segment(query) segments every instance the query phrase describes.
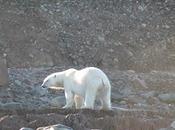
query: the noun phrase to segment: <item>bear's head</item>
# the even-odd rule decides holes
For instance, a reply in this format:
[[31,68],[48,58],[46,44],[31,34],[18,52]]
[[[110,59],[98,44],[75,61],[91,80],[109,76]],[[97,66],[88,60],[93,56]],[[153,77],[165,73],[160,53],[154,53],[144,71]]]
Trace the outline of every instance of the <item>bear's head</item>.
[[45,78],[41,86],[43,88],[47,88],[53,86],[57,86],[57,81],[58,83],[57,79],[57,75],[53,73],[53,74],[50,75]]

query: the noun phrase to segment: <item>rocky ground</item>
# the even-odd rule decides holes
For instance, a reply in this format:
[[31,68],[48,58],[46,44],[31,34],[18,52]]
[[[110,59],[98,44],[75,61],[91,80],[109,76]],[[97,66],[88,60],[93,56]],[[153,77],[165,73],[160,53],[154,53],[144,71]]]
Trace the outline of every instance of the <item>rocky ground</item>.
[[[109,75],[109,78],[112,84],[112,101],[113,111],[99,111],[97,106],[96,109],[98,110],[68,110],[60,109],[65,103],[64,90],[55,89],[55,88],[50,89],[48,94],[43,96],[42,92],[40,88],[41,83],[45,76],[53,72],[63,70],[67,67],[49,67],[47,68],[14,69],[13,68],[9,69],[9,86],[3,87],[0,88],[0,125],[2,130],[10,130],[12,129],[17,130],[23,127],[29,127],[35,129],[39,127],[48,126],[46,125],[62,124],[66,125],[76,130],[88,129],[121,130],[126,129],[135,130],[139,129],[148,130],[155,130],[161,128],[170,126],[175,116],[175,104],[175,94],[173,93],[174,89],[175,73],[153,71],[149,73],[136,73],[133,71],[114,71],[104,70],[107,75]],[[98,107],[98,102],[96,104]]]
[[[62,1],[58,0],[0,0],[0,86],[7,81],[6,67],[8,68],[9,80],[9,85],[0,88],[0,130],[17,130],[23,127],[27,127],[40,130],[47,129],[58,129],[62,127],[67,127],[64,129],[85,130],[93,129],[114,130],[168,130],[175,129],[174,121],[175,115],[174,111],[175,107],[175,41],[175,0],[147,0],[143,1],[133,0],[66,0]],[[108,75],[112,85],[112,111],[98,111],[98,101],[96,110],[65,110],[60,108],[65,104],[64,90],[60,89],[50,88],[48,95],[43,95],[40,86],[44,77],[53,72],[59,71],[73,67],[79,69],[88,66],[95,66],[100,68]],[[50,126],[46,128],[40,128],[38,127]]]

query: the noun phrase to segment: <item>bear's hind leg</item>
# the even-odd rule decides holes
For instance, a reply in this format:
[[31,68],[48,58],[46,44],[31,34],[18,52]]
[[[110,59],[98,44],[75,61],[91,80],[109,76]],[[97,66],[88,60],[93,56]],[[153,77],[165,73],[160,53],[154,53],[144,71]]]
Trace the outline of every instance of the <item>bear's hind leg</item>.
[[102,109],[105,110],[111,110],[111,91],[109,87],[107,90],[105,90],[101,96],[102,100],[101,98],[102,104]]
[[85,95],[85,99],[84,106],[82,108],[94,109],[94,104],[96,96],[97,89],[96,91],[96,89],[88,89]]
[[75,95],[74,97],[75,105],[76,109],[80,109],[84,104],[84,100],[83,97],[79,96],[80,95]]

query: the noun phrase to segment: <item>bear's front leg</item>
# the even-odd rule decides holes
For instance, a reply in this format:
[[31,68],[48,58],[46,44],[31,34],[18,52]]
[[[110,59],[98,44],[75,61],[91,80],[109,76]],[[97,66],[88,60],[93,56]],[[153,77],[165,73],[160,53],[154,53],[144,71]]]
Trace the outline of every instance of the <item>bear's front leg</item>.
[[74,102],[74,96],[72,92],[70,91],[65,91],[66,103],[66,105],[62,108],[71,108],[73,106]]

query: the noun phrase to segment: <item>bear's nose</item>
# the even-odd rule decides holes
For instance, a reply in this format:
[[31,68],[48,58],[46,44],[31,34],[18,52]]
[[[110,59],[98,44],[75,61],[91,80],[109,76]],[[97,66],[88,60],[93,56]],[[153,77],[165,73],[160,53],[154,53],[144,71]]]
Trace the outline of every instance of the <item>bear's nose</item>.
[[43,85],[40,86],[43,88],[47,88],[47,86]]

